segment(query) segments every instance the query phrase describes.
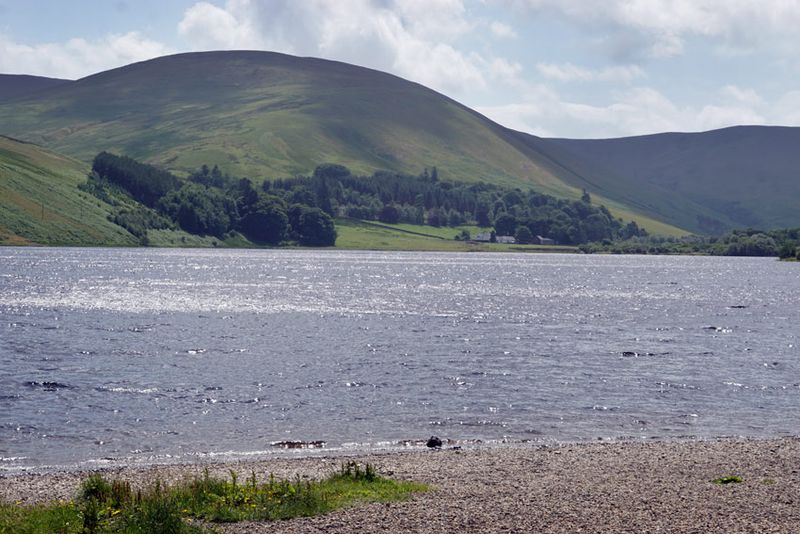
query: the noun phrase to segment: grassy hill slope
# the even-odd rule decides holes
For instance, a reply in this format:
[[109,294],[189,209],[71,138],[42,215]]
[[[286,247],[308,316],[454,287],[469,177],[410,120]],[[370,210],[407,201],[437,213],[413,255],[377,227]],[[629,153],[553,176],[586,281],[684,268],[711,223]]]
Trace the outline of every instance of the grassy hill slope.
[[470,181],[483,180],[508,183],[526,182],[563,195],[572,189],[538,166],[529,154],[530,149],[498,125],[454,101],[424,87],[381,72],[342,63],[263,52],[207,52],[169,56],[97,74],[0,107],[0,122],[5,134],[36,142],[87,162],[101,150],[113,151],[180,171],[194,170],[203,163],[216,163],[232,174],[254,177],[287,176],[309,172],[321,162],[341,163],[361,173],[384,169],[415,173],[436,164],[449,178]]
[[616,139],[594,140],[541,139],[530,136],[527,141],[549,154],[555,165],[561,166],[560,176],[576,187],[582,187],[681,227],[704,233],[719,233],[729,228],[757,227],[765,229],[800,226],[800,210],[796,207],[800,194],[800,128],[747,126],[700,133],[671,133]]
[[[309,174],[320,162],[340,163],[364,175],[380,169],[416,174],[426,167],[437,166],[442,178],[468,182],[483,181],[518,187],[529,187],[561,197],[579,198],[581,190],[553,173],[538,147],[527,143],[525,138],[444,96],[422,86],[385,73],[343,63],[264,52],[204,52],[169,56],[118,68],[40,92],[30,97],[0,104],[0,133],[33,141],[86,162],[102,150],[123,154],[182,173],[197,169],[201,164],[217,164],[226,172],[255,179]],[[633,218],[650,231],[671,234],[682,233],[675,227],[649,219],[646,211],[631,210],[616,201],[608,205],[618,216]]]
[[88,166],[69,158],[54,153],[35,145],[0,136],[0,244],[101,245],[132,245],[137,243],[131,234],[106,219],[111,207],[78,189],[76,185],[85,180]]
[[23,75],[0,74],[0,102],[10,100],[24,96],[29,96],[34,93],[70,82],[67,80],[37,76]]

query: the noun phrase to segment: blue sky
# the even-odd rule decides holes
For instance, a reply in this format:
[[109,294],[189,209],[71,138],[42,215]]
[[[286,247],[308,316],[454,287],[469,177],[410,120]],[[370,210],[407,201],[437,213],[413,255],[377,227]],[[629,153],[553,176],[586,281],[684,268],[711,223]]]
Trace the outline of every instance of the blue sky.
[[387,71],[436,89],[510,127],[545,136],[576,137],[612,137],[670,131],[699,131],[739,124],[800,125],[800,0],[160,0],[0,0],[0,72],[76,78],[125,64],[175,52],[223,49],[261,49],[340,60]]

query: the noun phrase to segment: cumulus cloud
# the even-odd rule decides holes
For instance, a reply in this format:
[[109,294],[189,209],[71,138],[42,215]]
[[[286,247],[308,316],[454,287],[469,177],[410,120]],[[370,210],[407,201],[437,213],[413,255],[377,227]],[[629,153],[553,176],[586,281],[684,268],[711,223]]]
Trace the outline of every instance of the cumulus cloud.
[[497,21],[492,21],[489,26],[490,30],[496,37],[503,38],[517,38],[518,36],[515,30],[510,26],[501,22]]
[[521,103],[500,106],[480,107],[479,111],[496,121],[515,129],[546,137],[603,138],[645,134],[661,131],[674,131],[679,129],[681,111],[662,95],[651,88],[639,88],[618,96],[613,102],[607,105],[595,105],[565,100],[551,90],[540,86],[532,97]]
[[785,93],[777,100],[772,107],[773,113],[780,120],[779,124],[790,125],[800,125],[800,90],[794,90]]
[[[578,22],[586,28],[592,28],[611,33],[631,32],[638,35],[647,55],[658,58],[671,57],[684,53],[686,39],[693,37],[709,38],[719,42],[721,52],[727,49],[744,50],[765,41],[772,41],[776,47],[784,47],[787,37],[796,43],[796,29],[800,23],[800,0],[656,0],[608,0],[603,2],[580,0],[495,0],[496,4],[513,6],[519,10],[535,13],[556,13]],[[617,35],[617,39],[634,42],[630,37]]]
[[188,9],[178,26],[179,33],[197,49],[220,48],[256,48],[335,59],[392,72],[443,91],[457,93],[484,88],[493,80],[507,80],[517,66],[503,59],[463,49],[455,42],[476,27],[477,22],[470,18],[462,0],[308,0],[301,2],[288,2],[277,0],[230,0],[221,7],[205,2],[198,2]]
[[523,67],[517,62],[513,62],[500,58],[496,58],[487,66],[493,78],[504,82],[513,87],[522,88],[527,87],[522,78]]
[[262,44],[258,32],[247,19],[238,19],[231,12],[207,2],[199,2],[188,8],[178,26],[179,33],[190,37],[196,46],[204,48],[259,48]]
[[536,67],[538,71],[545,79],[561,82],[566,82],[579,81],[583,82],[596,81],[605,81],[629,83],[635,79],[645,77],[645,72],[639,67],[635,65],[615,66],[602,69],[590,69],[582,67],[569,63],[560,64],[544,63],[538,63]]
[[768,122],[766,118],[753,109],[745,106],[730,106],[706,105],[700,111],[696,118],[697,130],[707,130],[736,125],[742,125],[763,124]]
[[60,43],[44,43],[32,45],[18,43],[9,37],[0,34],[0,72],[29,74],[74,79],[108,69],[164,55],[172,51],[161,43],[148,39],[136,31],[123,34],[113,34],[94,40],[76,38]]
[[760,95],[752,88],[742,88],[735,85],[727,85],[722,88],[721,93],[723,96],[746,105],[753,106],[759,106],[764,102]]
[[773,102],[766,102],[754,91],[730,86],[720,87],[718,103],[699,106],[677,104],[657,89],[650,87],[637,87],[614,93],[607,104],[593,105],[564,98],[559,93],[544,85],[529,87],[527,98],[521,102],[505,105],[479,107],[479,111],[496,121],[509,127],[547,137],[555,136],[581,138],[601,138],[640,135],[672,131],[702,131],[738,125],[761,124],[800,126],[800,91],[789,91]]

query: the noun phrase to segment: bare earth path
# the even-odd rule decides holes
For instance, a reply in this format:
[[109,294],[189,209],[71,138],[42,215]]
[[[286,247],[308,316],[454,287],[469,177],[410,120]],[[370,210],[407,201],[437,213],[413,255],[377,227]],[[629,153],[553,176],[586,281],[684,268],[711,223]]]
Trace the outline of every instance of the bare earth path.
[[[363,505],[319,517],[264,524],[220,525],[221,532],[685,532],[800,532],[800,439],[789,438],[781,440],[629,443],[603,443],[542,448],[522,447],[465,450],[415,451],[357,457],[374,465],[384,474],[431,484],[433,490],[402,503]],[[52,473],[44,475],[19,475],[0,478],[0,499],[29,502],[72,497],[81,477],[73,473]],[[258,476],[321,476],[338,468],[343,459],[318,457],[209,465],[212,473],[226,474],[230,467],[246,476],[253,468]],[[140,481],[176,479],[201,473],[202,465],[110,470],[110,478],[120,475]],[[742,476],[742,484],[715,485],[710,481],[728,475]]]

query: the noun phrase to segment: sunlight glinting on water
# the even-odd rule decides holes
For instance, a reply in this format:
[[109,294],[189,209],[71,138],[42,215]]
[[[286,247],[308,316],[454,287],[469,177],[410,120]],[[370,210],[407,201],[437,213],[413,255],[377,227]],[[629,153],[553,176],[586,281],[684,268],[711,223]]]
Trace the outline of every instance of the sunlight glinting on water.
[[324,441],[326,450],[359,446],[412,446],[433,433],[458,442],[545,441],[793,434],[800,423],[800,364],[797,360],[798,279],[792,267],[768,259],[351,252],[112,249],[6,249],[0,252],[0,470],[22,470],[33,466],[110,462],[142,463],[284,450],[287,443]]

